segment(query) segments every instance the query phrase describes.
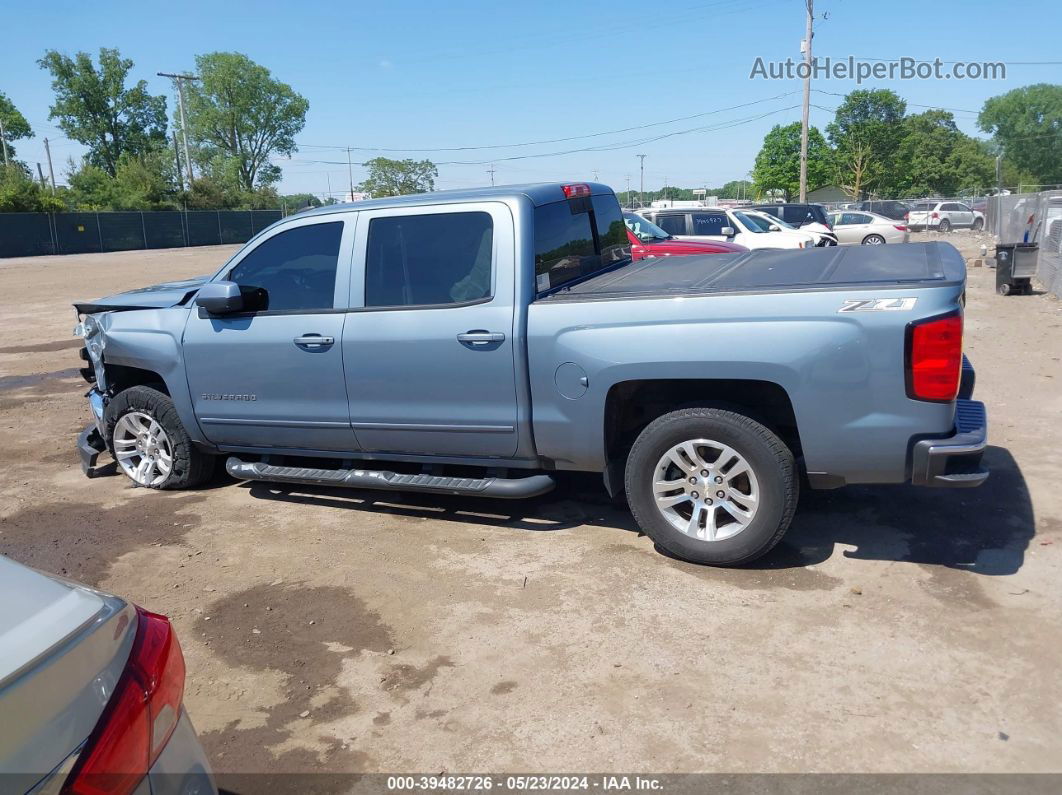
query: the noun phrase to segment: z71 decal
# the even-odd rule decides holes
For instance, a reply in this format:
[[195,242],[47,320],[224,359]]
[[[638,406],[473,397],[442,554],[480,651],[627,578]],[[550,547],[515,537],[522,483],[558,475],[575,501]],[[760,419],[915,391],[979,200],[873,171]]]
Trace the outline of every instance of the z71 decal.
[[876,311],[909,311],[913,309],[917,301],[917,297],[906,297],[904,298],[857,299],[846,299],[838,312],[842,313],[851,312]]

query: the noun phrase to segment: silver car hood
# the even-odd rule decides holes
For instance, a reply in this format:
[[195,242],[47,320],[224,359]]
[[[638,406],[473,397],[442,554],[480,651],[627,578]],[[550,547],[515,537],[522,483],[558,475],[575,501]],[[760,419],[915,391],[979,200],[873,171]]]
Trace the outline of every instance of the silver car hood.
[[204,283],[212,276],[208,274],[184,280],[163,283],[120,293],[93,301],[78,302],[74,304],[78,312],[88,314],[105,311],[115,311],[156,308],[164,308],[184,303]]

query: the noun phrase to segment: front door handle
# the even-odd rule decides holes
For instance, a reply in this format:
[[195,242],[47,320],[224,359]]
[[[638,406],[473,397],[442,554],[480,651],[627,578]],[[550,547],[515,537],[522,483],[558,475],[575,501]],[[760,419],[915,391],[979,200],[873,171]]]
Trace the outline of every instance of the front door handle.
[[324,336],[317,334],[307,334],[302,336],[294,338],[293,341],[297,346],[318,347],[330,346],[334,344],[334,337],[330,336]]
[[476,346],[481,346],[493,343],[499,343],[505,341],[505,334],[500,332],[490,332],[483,330],[473,330],[457,335],[457,340],[464,344]]

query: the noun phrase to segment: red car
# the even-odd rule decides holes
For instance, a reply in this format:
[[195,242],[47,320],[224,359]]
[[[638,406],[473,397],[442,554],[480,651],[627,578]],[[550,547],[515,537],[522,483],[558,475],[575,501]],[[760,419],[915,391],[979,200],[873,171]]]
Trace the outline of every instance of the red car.
[[624,211],[623,215],[631,247],[632,260],[636,261],[658,257],[699,255],[742,252],[749,251],[747,247],[737,244],[720,241],[701,242],[678,240],[662,229],[639,215]]

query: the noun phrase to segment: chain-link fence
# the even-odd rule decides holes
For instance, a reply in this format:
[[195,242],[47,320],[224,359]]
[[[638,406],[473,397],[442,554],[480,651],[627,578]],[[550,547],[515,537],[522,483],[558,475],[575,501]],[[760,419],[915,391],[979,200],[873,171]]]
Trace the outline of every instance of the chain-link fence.
[[206,210],[185,212],[173,211],[128,212],[0,213],[0,257],[32,256],[50,254],[80,253],[244,243],[255,234],[281,218],[281,210]]

